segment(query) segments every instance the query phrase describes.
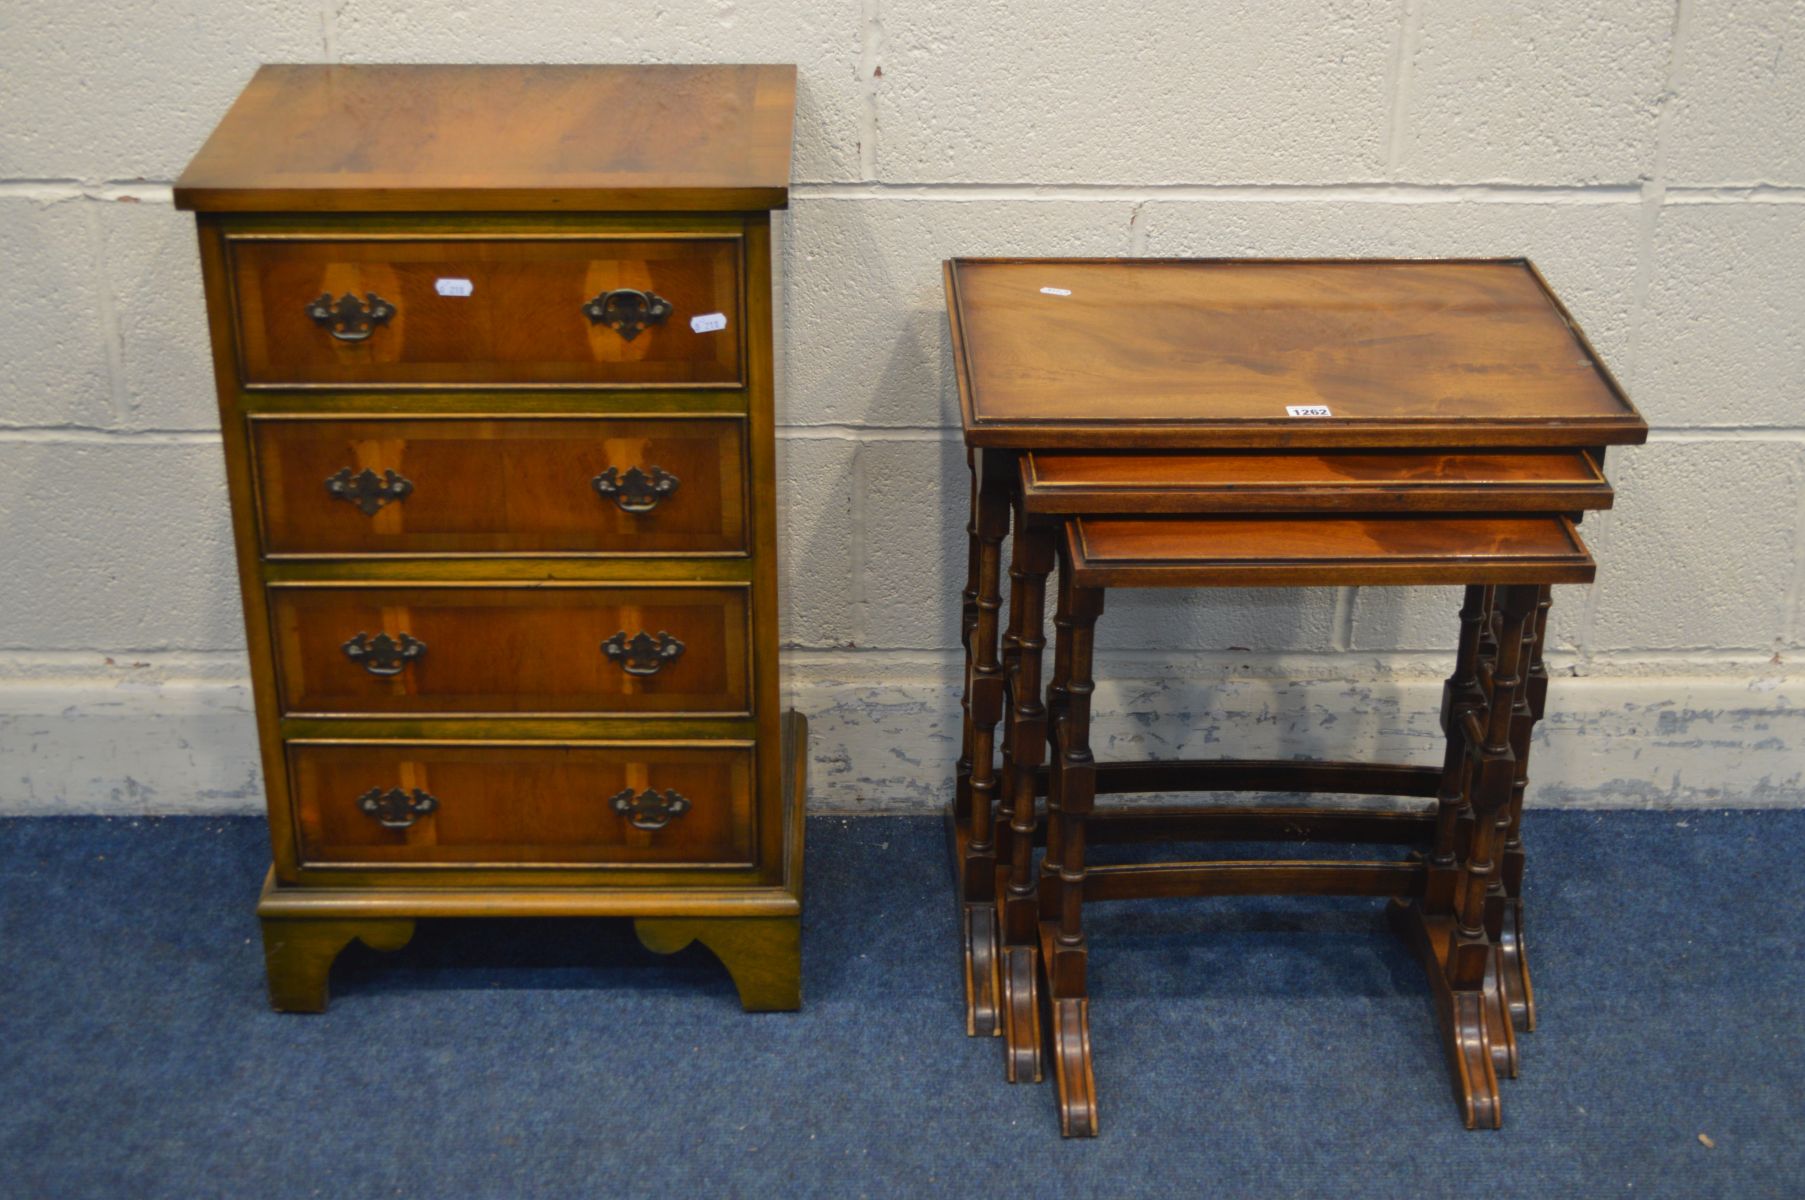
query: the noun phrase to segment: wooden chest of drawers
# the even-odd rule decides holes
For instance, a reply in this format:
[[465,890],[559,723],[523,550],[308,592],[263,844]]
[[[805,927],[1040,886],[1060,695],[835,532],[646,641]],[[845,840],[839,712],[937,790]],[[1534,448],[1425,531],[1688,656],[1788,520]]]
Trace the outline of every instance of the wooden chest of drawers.
[[770,211],[787,203],[793,67],[279,67],[261,70],[176,185],[177,203],[197,217],[275,861],[259,903],[273,1004],[283,1010],[323,1010],[331,961],[352,938],[394,949],[421,916],[632,916],[645,944],[666,953],[699,939],[725,961],[749,1010],[798,1006],[804,725],[778,709]]

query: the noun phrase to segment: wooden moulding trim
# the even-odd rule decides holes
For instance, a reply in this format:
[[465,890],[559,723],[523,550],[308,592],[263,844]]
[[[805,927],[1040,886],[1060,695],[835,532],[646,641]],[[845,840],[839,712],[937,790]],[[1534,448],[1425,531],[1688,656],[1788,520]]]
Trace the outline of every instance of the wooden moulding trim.
[[[1096,794],[1202,791],[1356,794],[1426,798],[1437,796],[1443,770],[1435,766],[1314,760],[1210,759],[1170,759],[1133,762],[1101,762],[1094,764]],[[1050,766],[1042,765],[1035,770],[1036,795],[1045,795]],[[1294,810],[1262,809],[1249,811],[1290,814]],[[1150,812],[1186,813],[1184,809],[1155,809]],[[1244,810],[1231,808],[1227,813],[1240,815]]]
[[1384,558],[1318,558],[1283,560],[1212,559],[1160,560],[1117,559],[1092,561],[1087,551],[1083,518],[1066,521],[1066,549],[1074,583],[1086,587],[1397,586],[1497,584],[1564,584],[1592,582],[1596,572],[1595,561],[1578,536],[1570,517],[1555,517],[1571,550],[1565,555],[1471,556],[1396,555]]
[[510,411],[495,406],[521,402],[520,390],[482,389],[460,392],[399,392],[352,385],[329,394],[283,387],[239,392],[233,384],[232,404],[246,419],[325,420],[365,418],[387,420],[411,419],[472,420],[511,419],[636,419],[665,420],[691,418],[747,418],[749,401],[746,392],[663,392],[653,395],[542,391],[531,395],[531,410]]
[[1508,564],[1477,563],[1458,565],[1432,560],[1394,560],[1383,564],[1322,562],[1306,565],[1241,565],[1167,567],[1130,563],[1100,567],[1077,565],[1072,578],[1080,587],[1175,587],[1456,586],[1472,584],[1585,584],[1593,581],[1596,567],[1589,559],[1582,565],[1567,559],[1521,559]]
[[536,715],[509,713],[482,717],[447,718],[440,714],[369,714],[339,717],[283,716],[278,727],[290,742],[453,743],[491,744],[495,741],[540,745],[583,743],[641,745],[673,740],[684,744],[753,743],[755,716],[703,717],[682,714]]
[[786,887],[752,886],[744,888],[597,887],[519,886],[500,888],[448,888],[364,887],[339,889],[309,886],[277,886],[272,870],[265,880],[256,915],[265,919],[362,919],[392,917],[642,917],[671,916],[772,917],[801,915],[800,899]]
[[744,560],[754,557],[749,550],[717,551],[652,551],[632,549],[620,551],[514,551],[499,552],[469,551],[424,552],[416,550],[404,551],[326,552],[320,551],[267,553],[263,556],[266,562],[304,563],[343,560],[349,558],[368,561],[393,562],[400,560],[464,561],[487,561],[499,558],[514,560],[572,560],[605,562],[622,559],[691,561]]
[[1428,869],[1421,863],[1386,861],[1295,860],[1264,862],[1195,862],[1088,866],[1083,885],[1085,902],[1158,896],[1315,895],[1407,896],[1421,893]]
[[[1575,449],[1565,456],[1579,464],[1583,474],[1564,480],[1503,482],[1405,478],[1333,483],[1218,480],[1205,483],[1160,481],[1070,482],[1043,477],[1041,456],[1031,452],[1020,456],[1019,487],[1025,511],[1035,515],[1183,514],[1332,511],[1413,512],[1512,511],[1540,513],[1611,509],[1615,492],[1589,453]],[[1352,457],[1384,457],[1384,450],[1346,452]],[[1304,452],[1307,457],[1339,457],[1341,452]],[[1229,452],[1208,456],[1232,461],[1244,455]]]
[[[974,416],[963,329],[962,302],[957,282],[957,267],[962,260],[943,261],[943,275],[955,375],[967,445],[982,445],[975,433],[981,427]],[[1003,445],[1010,447],[1025,447],[1033,443],[1017,439],[1005,441]]]
[[538,212],[593,213],[695,212],[734,213],[788,208],[788,186],[728,188],[457,188],[453,187],[328,189],[177,186],[173,194],[176,209],[200,212],[273,214],[300,212],[325,213],[505,213]]
[[1229,841],[1244,842],[1271,841],[1296,842],[1331,841],[1387,845],[1424,845],[1434,836],[1435,814],[1391,811],[1324,809],[1163,808],[1115,809],[1085,817],[1085,834],[1088,844],[1134,843],[1148,841],[1179,842]]
[[288,710],[281,714],[284,720],[302,721],[351,722],[393,719],[452,722],[518,720],[522,721],[567,720],[581,721],[667,719],[686,722],[741,721],[749,719],[755,715],[749,707],[736,710],[685,709],[681,710],[634,709],[536,710],[479,710],[390,712],[375,711]]
[[254,425],[284,423],[374,421],[466,422],[485,421],[531,423],[545,421],[572,422],[709,421],[730,422],[745,425],[747,418],[743,409],[728,412],[696,411],[616,410],[535,412],[494,410],[436,412],[427,410],[385,411],[381,409],[322,411],[317,407],[317,398],[309,397],[301,402],[312,407],[291,412],[266,409],[245,412],[245,419]]
[[1480,420],[1437,422],[1373,419],[1315,423],[1310,430],[1299,430],[1296,422],[1239,421],[1162,423],[1116,419],[1092,422],[1074,420],[973,422],[962,385],[962,406],[966,406],[965,439],[969,446],[1000,449],[1133,449],[1278,449],[1349,450],[1372,447],[1404,448],[1431,447],[1440,450],[1521,447],[1553,449],[1645,444],[1649,428],[1640,417],[1590,419],[1582,422]]
[[271,587],[318,585],[358,586],[436,584],[443,586],[553,586],[558,585],[626,587],[669,586],[714,587],[749,585],[756,558],[749,552],[721,556],[573,555],[437,555],[405,554],[323,555],[268,555],[261,562],[262,579]]
[[634,590],[747,591],[752,583],[744,580],[638,579],[540,579],[528,581],[501,579],[477,580],[415,579],[398,577],[377,581],[360,579],[270,580],[266,585],[272,589],[351,590],[383,590],[399,587],[427,589],[515,589],[529,591],[584,589],[613,591]]

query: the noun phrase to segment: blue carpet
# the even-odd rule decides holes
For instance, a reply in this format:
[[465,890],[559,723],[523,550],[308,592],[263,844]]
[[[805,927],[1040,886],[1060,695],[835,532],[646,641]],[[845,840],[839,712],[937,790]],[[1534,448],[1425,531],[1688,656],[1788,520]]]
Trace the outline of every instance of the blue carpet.
[[624,922],[422,922],[414,943],[394,956],[353,947],[338,963],[327,1016],[283,1016],[266,1009],[253,903],[268,855],[261,823],[253,819],[43,819],[0,821],[0,1194],[33,1197],[891,1196],[925,1194],[1321,1196],[1797,1196],[1805,1193],[1805,972],[1799,944],[1805,881],[1797,860],[1805,812],[1531,813],[1530,939],[1543,1027],[1523,1040],[1524,1077],[1505,1084],[1505,1130],[1467,1134],[1456,1118],[1420,972],[1371,901],[1140,902],[1094,909],[1093,1031],[1104,1136],[1090,1143],[1058,1139],[1050,1085],[1010,1087],[1001,1080],[999,1043],[963,1037],[943,834],[936,819],[811,820],[804,1012],[743,1016],[724,972],[697,946],[667,960],[641,950]]

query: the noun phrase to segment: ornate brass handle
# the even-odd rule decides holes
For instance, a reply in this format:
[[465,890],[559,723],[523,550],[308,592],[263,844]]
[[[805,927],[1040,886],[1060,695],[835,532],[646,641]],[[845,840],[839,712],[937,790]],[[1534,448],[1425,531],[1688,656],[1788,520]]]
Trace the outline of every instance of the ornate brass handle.
[[636,515],[649,513],[680,486],[679,478],[657,466],[653,466],[649,473],[636,466],[621,474],[618,468],[612,466],[592,479],[592,485],[601,497],[613,499],[621,510]]
[[582,311],[593,324],[604,324],[617,331],[624,340],[631,342],[650,325],[662,324],[674,310],[671,303],[652,292],[621,288],[602,293],[582,305]]
[[323,292],[318,298],[307,305],[305,311],[315,323],[329,332],[334,339],[346,342],[361,342],[368,339],[378,326],[386,325],[397,313],[396,306],[369,291],[362,302],[349,291],[335,301],[329,292]]
[[424,656],[427,645],[403,632],[397,640],[384,632],[370,638],[366,633],[360,632],[341,646],[347,658],[362,665],[369,674],[380,677],[390,677],[400,674],[409,662]]
[[404,829],[412,826],[422,817],[432,814],[439,806],[439,800],[423,790],[416,788],[410,792],[397,788],[388,789],[374,788],[360,797],[357,803],[360,810],[387,829]]
[[614,811],[626,818],[636,828],[649,831],[663,828],[689,811],[691,802],[675,790],[667,790],[662,793],[650,788],[637,795],[628,787],[611,798],[609,802]]
[[354,505],[367,515],[373,515],[388,503],[405,499],[415,488],[411,482],[393,470],[386,470],[381,477],[369,468],[355,474],[352,468],[345,467],[324,481],[329,494]]
[[655,638],[643,630],[630,639],[623,630],[601,644],[602,652],[612,661],[621,665],[627,674],[635,676],[655,676],[667,663],[674,661],[682,655],[686,648],[684,643],[662,630]]

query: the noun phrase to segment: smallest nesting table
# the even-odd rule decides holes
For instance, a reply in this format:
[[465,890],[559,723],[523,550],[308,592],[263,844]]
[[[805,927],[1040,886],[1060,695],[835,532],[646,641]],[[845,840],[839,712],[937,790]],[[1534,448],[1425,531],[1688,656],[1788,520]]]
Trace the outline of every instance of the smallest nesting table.
[[[1008,1079],[1041,1079],[1044,1035],[1050,1032],[1063,1133],[1095,1134],[1098,1114],[1088,1028],[1084,904],[1129,896],[1348,894],[1390,898],[1392,916],[1422,957],[1438,1002],[1457,1102],[1468,1127],[1499,1124],[1497,1077],[1516,1074],[1515,1027],[1533,1028],[1534,1006],[1522,944],[1520,820],[1530,736],[1547,692],[1541,654],[1552,584],[1590,582],[1594,566],[1574,527],[1583,512],[1612,502],[1602,468],[1605,445],[1643,441],[1647,429],[1531,266],[1520,260],[1444,262],[957,260],[946,267],[956,364],[974,485],[964,623],[967,658],[964,735],[953,811],[970,1033],[1002,1035]],[[1444,689],[1442,766],[1290,761],[1094,763],[1088,746],[1093,634],[1108,587],[1382,586],[1417,584],[1464,586],[1453,673]],[[1403,858],[1088,864],[1087,845],[1102,841],[1354,841],[1410,847]],[[1433,814],[1290,808],[1092,808],[1094,795],[1199,790],[1363,793],[1436,798]],[[1045,586],[1058,566],[1055,665],[1042,698]],[[1002,629],[1001,544],[1013,528],[1008,622]]]

